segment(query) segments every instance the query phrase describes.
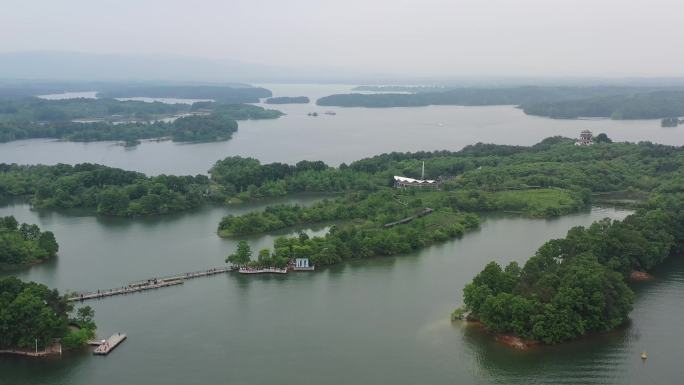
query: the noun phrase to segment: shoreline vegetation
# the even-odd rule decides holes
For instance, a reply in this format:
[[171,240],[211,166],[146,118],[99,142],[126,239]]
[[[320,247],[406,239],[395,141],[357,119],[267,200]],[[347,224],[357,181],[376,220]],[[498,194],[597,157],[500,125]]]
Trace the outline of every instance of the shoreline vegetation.
[[174,141],[183,142],[200,142],[229,140],[239,127],[237,121],[251,119],[274,119],[282,116],[282,112],[246,104],[229,104],[225,102],[196,102],[191,105],[179,103],[175,104],[126,100],[122,101],[114,99],[88,99],[84,98],[52,100],[30,97],[13,100],[0,100],[0,142],[34,138],[50,138],[81,142],[115,140],[125,141],[129,145],[144,139],[169,138]]
[[[620,191],[645,198],[653,192],[676,192],[681,190],[684,161],[681,148],[649,143],[596,143],[590,147],[575,146],[573,140],[554,136],[532,146],[515,146],[480,144],[469,146],[457,152],[444,151],[384,154],[333,167],[319,161],[301,161],[294,165],[279,163],[264,164],[253,158],[229,157],[219,161],[208,171],[210,175],[184,176],[163,175],[148,177],[143,174],[94,164],[35,166],[0,164],[0,199],[17,198],[26,199],[36,208],[87,208],[106,216],[138,216],[166,214],[194,208],[208,202],[225,203],[286,196],[293,193],[325,193],[346,194],[363,193],[359,199],[368,199],[375,194],[389,194],[417,210],[432,206],[466,212],[489,211],[515,211],[531,217],[553,217],[577,210],[591,203],[593,194]],[[318,205],[315,209],[298,210],[293,208],[279,209],[294,219],[279,219],[283,224],[253,224],[251,230],[235,230],[231,224],[223,224],[224,235],[270,230],[299,223],[304,224],[347,216],[341,212],[355,205],[341,197]],[[418,179],[423,161],[427,176],[446,178],[439,191],[392,190],[394,174]],[[377,222],[388,223],[400,219],[396,216]],[[262,220],[264,215],[250,214],[252,219]],[[369,214],[359,215],[355,219],[369,220]]]
[[0,278],[0,331],[0,354],[11,354],[40,357],[45,355],[61,353],[62,347],[66,350],[76,349],[85,345],[95,336],[96,325],[94,321],[94,310],[88,306],[77,309],[73,317],[69,316],[75,308],[67,301],[67,297],[59,294],[58,290],[50,290],[47,286],[33,282],[24,282],[14,277]]
[[410,107],[436,105],[480,106],[501,105],[514,105],[523,110],[526,114],[559,119],[595,118],[626,119],[664,119],[663,124],[673,125],[672,117],[684,117],[684,90],[680,87],[636,87],[604,86],[582,87],[532,86],[504,88],[462,88],[411,86],[360,86],[354,90],[377,91],[385,93],[367,94],[356,93],[330,95],[317,100],[316,104],[323,106],[386,108],[391,107]]

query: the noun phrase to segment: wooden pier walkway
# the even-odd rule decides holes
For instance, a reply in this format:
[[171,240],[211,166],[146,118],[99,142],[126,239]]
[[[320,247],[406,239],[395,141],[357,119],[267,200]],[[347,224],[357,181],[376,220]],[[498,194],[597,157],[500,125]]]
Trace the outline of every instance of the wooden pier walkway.
[[431,214],[434,210],[430,208],[425,208],[416,214],[400,220],[399,221],[387,223],[383,225],[383,228],[390,228],[399,225],[408,223],[415,219]]
[[220,274],[231,271],[231,268],[222,267],[211,269],[155,278],[134,282],[122,287],[110,289],[98,290],[90,292],[81,292],[71,293],[66,300],[70,301],[82,301],[120,295],[130,294],[138,292],[183,284],[186,279],[190,279]]
[[108,354],[127,338],[126,334],[120,333],[116,333],[111,336],[103,342],[95,349],[93,353],[97,355],[106,355]]

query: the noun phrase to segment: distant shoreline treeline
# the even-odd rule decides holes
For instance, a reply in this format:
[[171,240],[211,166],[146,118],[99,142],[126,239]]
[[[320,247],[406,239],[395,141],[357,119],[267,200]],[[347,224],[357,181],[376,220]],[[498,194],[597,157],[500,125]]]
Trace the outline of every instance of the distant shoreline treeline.
[[270,104],[307,104],[311,101],[308,97],[304,96],[298,96],[296,97],[273,97],[266,99],[265,103]]
[[346,94],[339,94],[323,97],[317,100],[317,104],[322,106],[365,107],[379,108],[442,105],[482,106],[493,105],[518,105],[526,114],[557,118],[601,117],[616,119],[658,119],[684,115],[684,90],[680,87],[667,88],[603,86],[585,87],[533,87],[493,88],[447,88],[440,90],[434,87],[375,86],[362,89],[381,90],[408,91],[412,93]]
[[260,98],[267,98],[272,96],[271,90],[259,87],[238,87],[216,86],[153,86],[131,85],[129,86],[111,87],[104,91],[98,92],[97,96],[101,98],[115,98],[138,97],[163,98],[204,99],[210,99],[218,102],[231,104],[250,103],[255,103],[259,102]]

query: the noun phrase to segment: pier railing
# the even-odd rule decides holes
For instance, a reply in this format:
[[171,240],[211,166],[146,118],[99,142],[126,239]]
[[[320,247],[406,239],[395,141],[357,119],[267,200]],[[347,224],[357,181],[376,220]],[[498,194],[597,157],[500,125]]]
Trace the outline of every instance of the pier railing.
[[67,298],[68,301],[81,301],[106,297],[120,295],[130,294],[138,292],[176,285],[183,284],[186,279],[190,279],[220,274],[231,271],[230,267],[221,267],[204,270],[152,278],[130,283],[126,286],[107,289],[101,289],[94,291],[70,293]]

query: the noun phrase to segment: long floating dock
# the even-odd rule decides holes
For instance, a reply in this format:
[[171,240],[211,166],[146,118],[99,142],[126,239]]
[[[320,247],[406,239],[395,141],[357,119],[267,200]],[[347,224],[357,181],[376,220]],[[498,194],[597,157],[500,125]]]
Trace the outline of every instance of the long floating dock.
[[111,336],[103,342],[92,352],[96,355],[106,355],[108,354],[127,338],[126,334],[116,333]]
[[180,274],[158,278],[153,278],[141,281],[134,282],[122,287],[110,289],[98,290],[90,292],[79,292],[70,294],[67,301],[82,301],[120,295],[130,294],[138,292],[183,284],[186,279],[191,279],[226,273],[232,270],[229,268],[221,267],[223,268],[217,268]]

